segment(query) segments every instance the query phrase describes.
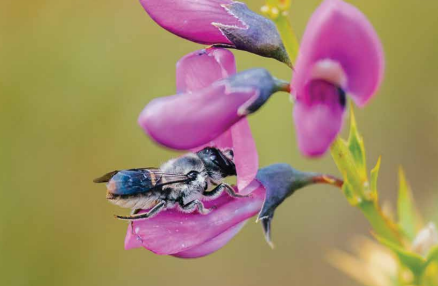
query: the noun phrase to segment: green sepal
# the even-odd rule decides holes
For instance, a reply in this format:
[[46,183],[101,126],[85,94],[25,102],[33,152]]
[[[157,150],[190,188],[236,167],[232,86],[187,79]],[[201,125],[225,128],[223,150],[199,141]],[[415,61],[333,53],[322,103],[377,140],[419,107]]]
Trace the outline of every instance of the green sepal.
[[425,259],[418,254],[410,252],[391,242],[375,234],[374,236],[379,242],[387,247],[396,254],[402,264],[411,270],[413,274],[417,277],[421,277],[426,265]]
[[366,159],[364,143],[363,138],[359,133],[357,128],[357,124],[353,110],[353,106],[351,104],[350,109],[350,116],[351,120],[350,127],[350,132],[348,140],[348,147],[351,153],[356,166],[358,172],[361,177],[361,181],[368,181],[366,163]]
[[402,169],[400,167],[399,174],[399,187],[397,207],[399,225],[408,239],[412,242],[414,240],[416,235],[421,228],[422,220],[420,215],[415,206],[412,194],[411,188],[406,180],[405,175]]
[[378,159],[378,160],[375,167],[371,170],[370,179],[370,186],[372,194],[377,198],[377,193],[378,195],[377,188],[377,182],[381,164],[381,155]]
[[[349,190],[353,193],[355,197],[363,198],[366,192],[364,188],[368,183],[365,176],[362,175],[357,166],[356,158],[361,151],[356,147],[358,146],[355,142],[359,142],[357,140],[357,129],[352,122],[352,129],[356,134],[356,135],[350,137],[348,142],[339,137],[337,137],[331,146],[331,154],[338,168],[343,175],[344,181],[349,183]],[[364,162],[361,158],[360,166]]]

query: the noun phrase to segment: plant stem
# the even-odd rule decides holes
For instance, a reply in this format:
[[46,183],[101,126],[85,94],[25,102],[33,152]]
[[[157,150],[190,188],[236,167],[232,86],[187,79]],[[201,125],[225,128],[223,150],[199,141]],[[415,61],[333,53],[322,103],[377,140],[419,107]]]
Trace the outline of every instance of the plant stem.
[[327,184],[340,188],[342,188],[343,184],[343,181],[340,179],[330,175],[320,174],[318,175],[317,175],[312,178],[314,183],[323,184]]
[[276,91],[281,91],[285,92],[290,93],[290,83],[287,81],[282,80],[280,79],[274,78],[275,85]]
[[401,238],[398,232],[397,227],[392,221],[385,217],[377,202],[369,201],[364,201],[358,205],[358,206],[365,216],[370,223],[376,234],[385,239],[400,246],[402,246]]

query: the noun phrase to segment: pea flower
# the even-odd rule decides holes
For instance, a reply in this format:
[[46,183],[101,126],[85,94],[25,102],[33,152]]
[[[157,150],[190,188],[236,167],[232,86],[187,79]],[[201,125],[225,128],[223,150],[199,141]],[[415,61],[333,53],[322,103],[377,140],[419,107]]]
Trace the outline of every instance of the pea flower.
[[295,73],[291,82],[292,97],[296,100],[293,114],[299,147],[302,153],[308,156],[320,156],[326,151],[341,129],[345,112],[346,100],[347,95],[361,108],[366,105],[379,87],[383,77],[384,67],[384,59],[382,46],[376,33],[369,21],[358,9],[342,0],[324,0],[311,17],[303,36],[300,51],[295,67]]
[[291,64],[279,34],[274,23],[270,20],[249,10],[247,6],[243,3],[227,0],[139,0],[146,11],[156,23],[165,29],[174,34],[191,41],[202,44],[223,46],[247,51],[261,56],[274,58],[291,66]]
[[[240,118],[228,129],[222,129],[213,136],[209,136],[209,118],[215,114],[214,102],[208,100],[220,97],[225,89],[215,89],[211,92],[198,93],[215,82],[235,74],[236,68],[234,57],[229,50],[217,48],[210,48],[205,50],[196,51],[183,57],[177,64],[177,89],[179,93],[173,96],[154,100],[146,108],[140,116],[139,123],[153,139],[169,147],[179,149],[190,149],[194,151],[201,149],[206,145],[213,146],[223,149],[233,149],[240,194],[247,194],[252,193],[250,198],[233,199],[225,194],[212,202],[204,202],[207,208],[215,207],[215,210],[208,215],[182,213],[176,210],[167,210],[148,220],[134,222],[128,229],[124,248],[129,249],[142,246],[158,254],[175,256],[183,258],[193,258],[207,255],[223,247],[231,238],[235,236],[244,225],[248,219],[258,213],[263,202],[264,196],[264,188],[254,180],[258,167],[258,156],[254,141],[246,118]],[[197,140],[200,136],[208,139],[201,141]],[[254,96],[253,91],[249,89],[248,94]],[[237,96],[240,92],[236,91],[232,94]],[[186,138],[193,141],[185,142]],[[165,138],[159,137],[165,134]]]
[[[154,99],[145,107],[138,120],[139,124],[149,136],[159,143],[170,148],[180,150],[189,150],[207,144],[225,132],[232,126],[244,119],[247,115],[256,111],[267,101],[274,92],[285,88],[288,84],[274,78],[264,69],[253,69],[229,76],[231,70],[235,68],[234,57],[231,61],[232,53],[223,49],[216,49],[212,48],[191,54],[179,61],[177,65],[177,82],[179,94]],[[217,78],[224,75],[229,77],[212,82]]]

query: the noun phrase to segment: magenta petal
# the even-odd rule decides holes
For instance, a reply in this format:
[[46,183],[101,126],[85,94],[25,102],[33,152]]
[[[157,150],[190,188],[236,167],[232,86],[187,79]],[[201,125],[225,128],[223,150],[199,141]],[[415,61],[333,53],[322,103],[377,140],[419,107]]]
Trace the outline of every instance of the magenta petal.
[[304,155],[311,156],[319,156],[325,153],[328,148],[342,128],[344,110],[345,108],[345,93],[339,88],[325,81],[316,80],[311,82],[305,87],[303,97],[298,99],[295,104],[293,114],[298,142],[299,149]]
[[[131,235],[131,230],[129,227],[124,247],[128,249],[139,245],[138,240],[146,248],[157,254],[167,255],[180,253],[182,255],[196,255],[201,256],[218,249],[218,246],[223,246],[222,241],[231,239],[231,237],[226,235],[219,237],[216,242],[214,239],[230,229],[230,234],[234,234],[232,228],[245,221],[259,212],[263,203],[265,195],[265,189],[260,185],[258,189],[252,193],[250,197],[246,198],[232,198],[225,194],[216,200],[204,203],[207,208],[216,207],[210,214],[206,215],[195,213],[190,214],[182,213],[174,209],[165,211],[150,219],[141,221],[134,222],[134,229],[135,235]],[[209,241],[212,243],[204,245],[204,251],[195,252],[186,252],[192,248],[195,251],[195,247],[201,246]]]
[[232,149],[234,152],[234,162],[236,166],[237,178],[237,185],[239,192],[245,189],[245,195],[250,193],[256,188],[249,188],[248,186],[254,179],[257,173],[259,164],[258,159],[258,155],[256,147],[247,118],[242,118],[242,119],[221,135],[212,141],[206,144],[191,150],[195,152],[209,146],[218,148],[222,150],[227,149]]
[[232,227],[226,231],[212,239],[208,241],[203,244],[188,250],[177,253],[172,255],[173,256],[181,258],[197,258],[201,257],[206,256],[220,249],[224,246],[241,230],[248,220],[240,223]]
[[216,81],[226,78],[236,73],[236,66],[233,53],[226,49],[214,48],[209,48],[202,50],[196,51],[185,56],[178,61],[176,69],[176,76],[177,92],[179,93],[196,91],[208,87]]
[[224,132],[244,116],[237,113],[237,109],[259,92],[252,88],[243,89],[233,89],[228,87],[226,82],[221,82],[208,88],[190,93],[176,95],[154,99],[148,104],[140,115],[138,121],[139,125],[156,141],[161,144],[170,148],[182,150],[189,150],[210,142]]
[[146,0],[140,0],[141,4],[154,21],[162,27],[172,33],[181,37],[198,43],[210,45],[211,44],[232,44],[213,23],[218,23],[231,26],[246,28],[240,21],[229,13],[222,5],[233,3],[231,0]]
[[257,173],[259,164],[258,159],[258,155],[254,139],[253,139],[250,127],[247,118],[241,120],[231,127],[231,131],[233,144],[233,148],[235,156],[234,158],[234,162],[236,166],[237,178],[237,182],[238,190],[240,191],[246,188],[254,179]]
[[313,14],[308,24],[302,39],[301,52],[296,62],[295,71],[292,81],[292,87],[297,98],[301,97],[304,86],[312,77],[316,63],[327,59],[339,63],[343,68],[346,78],[346,86],[341,86],[353,99],[360,106],[364,106],[370,99],[378,88],[383,78],[384,64],[383,48],[377,34],[368,20],[357,8],[341,0],[325,0]]

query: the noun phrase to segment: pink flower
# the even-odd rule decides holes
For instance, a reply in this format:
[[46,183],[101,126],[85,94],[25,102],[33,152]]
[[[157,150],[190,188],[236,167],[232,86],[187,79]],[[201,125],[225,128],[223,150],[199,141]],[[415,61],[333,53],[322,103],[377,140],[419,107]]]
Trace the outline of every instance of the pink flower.
[[266,57],[271,57],[290,65],[288,57],[275,25],[272,21],[261,16],[248,9],[244,3],[237,2],[229,0],[140,0],[141,4],[154,21],[162,27],[172,33],[181,37],[200,44],[224,46],[243,50]]
[[[206,207],[215,206],[215,210],[207,216],[196,213],[186,214],[173,210],[167,210],[148,220],[134,222],[134,231],[129,227],[124,245],[128,249],[142,246],[158,254],[172,255],[184,258],[190,258],[208,255],[225,245],[243,226],[247,219],[257,214],[261,207],[264,197],[264,188],[254,180],[258,167],[258,157],[256,147],[246,118],[240,117],[232,122],[230,129],[225,128],[214,136],[206,136],[207,140],[184,142],[185,138],[195,139],[203,135],[208,135],[210,126],[204,122],[214,116],[216,107],[208,99],[214,100],[222,94],[213,94],[213,98],[202,98],[210,93],[197,93],[197,91],[211,85],[218,80],[225,78],[235,73],[236,68],[233,54],[227,50],[213,48],[192,53],[182,58],[177,65],[177,90],[182,93],[167,98],[157,99],[147,106],[139,118],[139,122],[155,140],[170,147],[181,146],[185,149],[197,150],[202,149],[204,145],[213,146],[223,149],[233,149],[240,193],[245,194],[252,193],[251,197],[247,198],[234,199],[225,194],[217,200],[205,203]],[[254,91],[249,89],[248,94],[254,95]]]
[[293,115],[295,123],[299,147],[302,153],[308,156],[319,156],[325,152],[342,128],[345,105],[347,95],[360,107],[366,105],[379,87],[383,77],[384,67],[384,59],[382,46],[376,33],[369,21],[357,8],[341,0],[325,0],[313,14],[308,24],[304,34],[291,85],[292,93],[296,101]]
[[284,83],[274,78],[265,69],[257,69],[249,70],[233,75],[235,68],[234,57],[228,50],[212,48],[190,54],[180,60],[177,65],[177,90],[181,93],[172,96],[157,98],[153,100],[148,104],[140,115],[138,121],[147,134],[157,142],[170,148],[181,150],[189,150],[207,144],[222,134],[235,124],[260,108],[269,98],[273,93],[284,87]]
[[[182,58],[177,64],[176,78],[178,94],[171,96],[154,99],[148,104],[140,115],[138,121],[140,125],[152,139],[161,144],[170,148],[181,150],[198,150],[207,145],[234,149],[236,169],[238,174],[238,189],[244,189],[254,177],[258,168],[258,158],[255,144],[247,121],[244,115],[263,104],[271,96],[268,91],[261,90],[252,84],[252,80],[263,80],[268,81],[273,78],[264,71],[260,72],[256,71],[254,76],[246,77],[230,78],[236,71],[236,66],[233,54],[225,49],[211,48],[191,53]],[[239,81],[245,81],[244,85],[239,83]],[[272,88],[272,84],[266,88]]]
[[[264,201],[265,191],[263,187],[255,181],[253,185],[257,187],[248,198],[232,198],[225,194],[216,200],[209,202],[205,202],[205,206],[210,208],[214,205],[216,209],[207,215],[195,213],[190,214],[182,213],[176,210],[168,210],[160,213],[151,219],[133,222],[134,231],[129,226],[125,242],[125,248],[130,249],[139,247],[143,247],[157,254],[164,255],[171,255],[183,258],[193,258],[205,256],[214,252],[221,248],[238,233],[245,224],[248,219],[256,215],[260,210]],[[249,188],[253,189],[252,185]]]

